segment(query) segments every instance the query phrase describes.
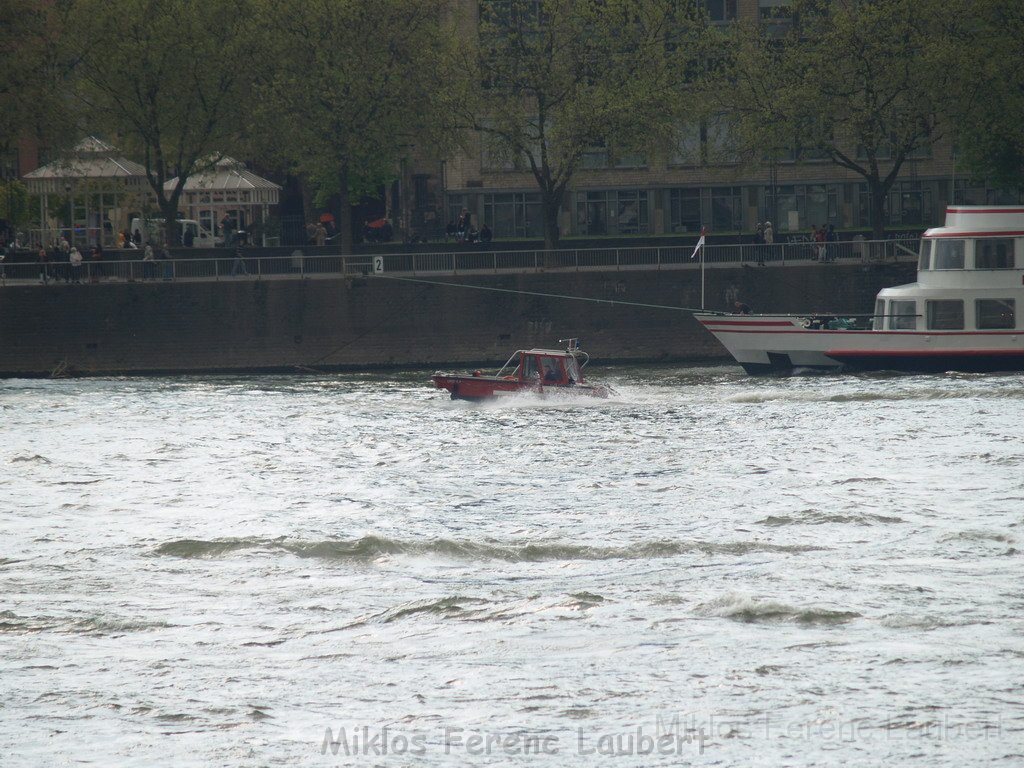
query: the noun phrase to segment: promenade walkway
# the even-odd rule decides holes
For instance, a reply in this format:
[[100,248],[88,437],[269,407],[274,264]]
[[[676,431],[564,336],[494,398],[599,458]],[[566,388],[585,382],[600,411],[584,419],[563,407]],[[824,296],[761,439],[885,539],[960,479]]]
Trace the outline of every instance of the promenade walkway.
[[[819,264],[824,269],[833,264],[873,264],[916,261],[919,239],[828,243],[824,248],[812,243],[792,243],[769,245],[707,245],[696,255],[692,246],[683,246],[589,249],[496,251],[454,250],[441,252],[344,255],[307,255],[300,248],[287,255],[262,255],[259,248],[246,250],[243,270],[231,253],[211,258],[180,258],[143,262],[139,251],[120,251],[117,258],[82,263],[78,279],[84,285],[105,282],[149,282],[326,279],[377,274],[423,276],[442,276],[586,271],[669,270],[748,267],[773,268]],[[12,262],[0,262],[0,286],[74,284],[70,264],[49,262],[43,270],[38,262]]]

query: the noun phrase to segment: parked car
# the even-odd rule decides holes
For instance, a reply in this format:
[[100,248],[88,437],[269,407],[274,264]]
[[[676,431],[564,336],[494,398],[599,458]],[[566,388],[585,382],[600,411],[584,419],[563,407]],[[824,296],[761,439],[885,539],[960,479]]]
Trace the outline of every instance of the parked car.
[[[223,245],[223,238],[212,234],[197,221],[189,219],[178,219],[179,232],[178,245],[205,248]],[[164,219],[151,219],[133,218],[130,227],[130,233],[134,242],[138,243],[151,241],[161,244],[164,240]]]

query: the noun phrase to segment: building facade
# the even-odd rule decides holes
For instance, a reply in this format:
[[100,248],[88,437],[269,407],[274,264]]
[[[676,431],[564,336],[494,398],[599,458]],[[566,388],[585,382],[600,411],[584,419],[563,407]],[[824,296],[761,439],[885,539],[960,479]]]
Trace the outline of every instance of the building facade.
[[[862,177],[823,158],[786,156],[751,167],[729,153],[726,123],[694,126],[691,139],[682,143],[673,157],[614,156],[600,147],[587,154],[568,187],[558,222],[561,236],[687,235],[706,227],[714,234],[751,234],[759,221],[771,220],[778,237],[799,237],[815,226],[833,225],[837,230],[870,228],[868,188]],[[487,225],[496,238],[538,238],[543,236],[540,197],[533,176],[522,168],[490,157],[484,142],[478,141],[473,150],[438,164],[411,164],[402,175],[404,213],[413,232],[429,233],[454,220],[465,207],[478,228]],[[886,210],[889,229],[918,230],[941,223],[947,204],[1017,204],[1022,196],[1000,192],[957,177],[952,142],[941,142],[906,161],[888,196]],[[702,0],[711,19],[716,25],[728,25],[742,19],[783,30],[788,22],[788,0]],[[471,19],[479,19],[481,0],[459,0]]]

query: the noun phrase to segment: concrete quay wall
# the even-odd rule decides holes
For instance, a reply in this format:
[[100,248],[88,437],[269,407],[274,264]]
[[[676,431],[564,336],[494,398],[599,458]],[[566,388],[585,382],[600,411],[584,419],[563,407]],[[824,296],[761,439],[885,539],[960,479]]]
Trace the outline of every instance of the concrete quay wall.
[[[428,368],[503,363],[516,348],[557,346],[560,338],[579,337],[595,362],[682,362],[726,358],[725,350],[685,312],[640,305],[698,308],[702,305],[699,268],[657,271],[551,271],[539,274],[438,276],[429,280],[474,286],[470,288],[378,277],[152,282],[107,282],[79,285],[8,285],[0,290],[0,377],[82,375]],[[751,305],[755,312],[870,312],[878,289],[914,280],[913,264],[863,265],[815,264],[786,267],[707,268],[705,275],[706,308],[728,311],[736,297]],[[587,297],[605,302],[583,301],[553,296]]]

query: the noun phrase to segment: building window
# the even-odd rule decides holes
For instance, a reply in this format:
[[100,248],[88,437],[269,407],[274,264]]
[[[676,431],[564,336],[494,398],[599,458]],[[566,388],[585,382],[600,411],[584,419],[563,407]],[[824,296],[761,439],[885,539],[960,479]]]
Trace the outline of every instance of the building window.
[[777,37],[784,35],[792,25],[792,12],[789,6],[789,0],[759,0],[759,19],[762,26],[770,36]]
[[916,303],[913,301],[892,301],[890,304],[890,315],[888,326],[890,330],[915,330],[917,322],[916,313]]
[[709,164],[733,164],[739,162],[739,157],[735,147],[732,135],[733,131],[733,122],[728,116],[720,114],[712,117],[707,121],[704,130],[704,142],[706,149],[706,159]]
[[964,304],[962,300],[930,300],[926,302],[927,312],[927,329],[932,330],[962,330],[964,326]]
[[1008,238],[984,238],[975,241],[975,269],[1015,269],[1014,239]]
[[678,132],[678,140],[673,154],[669,161],[670,165],[677,166],[698,166],[701,161],[701,125],[696,122],[679,127]]
[[530,238],[543,236],[543,217],[539,193],[521,193],[484,194],[483,199],[483,224],[489,225],[495,238]]
[[822,226],[829,224],[842,227],[839,205],[839,186],[832,184],[808,184],[806,185],[785,185],[774,187],[764,187],[761,191],[761,206],[760,215],[765,220],[772,221],[775,232],[808,229],[811,225]]
[[649,230],[648,192],[644,190],[608,190],[577,193],[576,201],[576,229],[579,234],[599,235],[647,234]]
[[736,20],[736,0],[704,0],[704,5],[709,17],[712,22],[722,23]]
[[741,231],[743,219],[741,187],[721,187],[711,189],[711,227],[713,232]]
[[964,269],[964,263],[965,241],[958,239],[939,239],[934,242],[934,269],[942,270]]
[[1015,301],[1011,299],[978,299],[975,304],[976,320],[976,328],[981,329],[1012,329],[1016,328],[1015,313]]
[[696,188],[690,189],[671,189],[669,196],[669,224],[671,231],[675,233],[696,232],[700,230],[703,220],[701,213],[701,199],[700,190]]

